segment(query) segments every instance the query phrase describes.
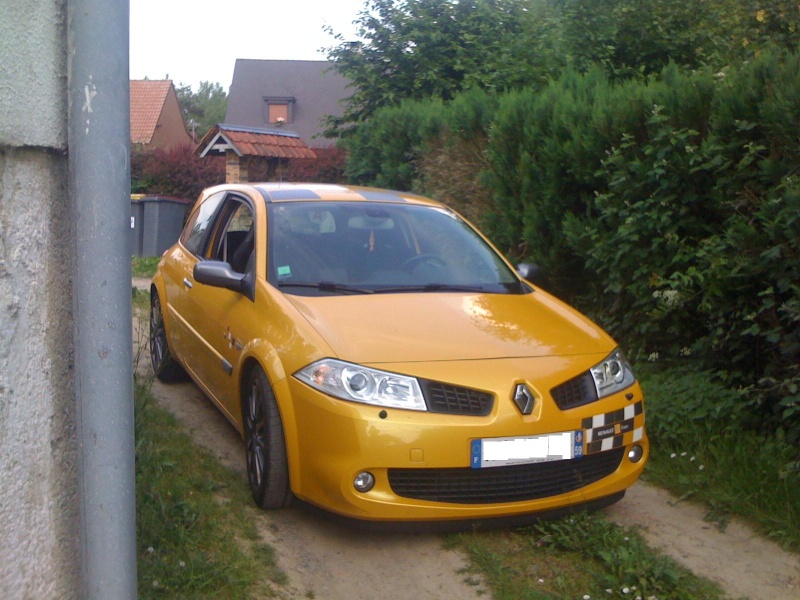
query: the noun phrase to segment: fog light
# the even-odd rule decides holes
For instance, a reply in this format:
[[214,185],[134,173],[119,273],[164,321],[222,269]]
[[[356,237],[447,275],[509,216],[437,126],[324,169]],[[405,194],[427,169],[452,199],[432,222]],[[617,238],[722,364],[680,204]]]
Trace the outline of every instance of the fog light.
[[367,472],[360,472],[356,477],[354,481],[354,486],[356,490],[360,492],[365,493],[369,491],[374,487],[375,483],[375,478],[371,473]]
[[636,463],[640,461],[643,455],[643,448],[639,445],[634,445],[628,452],[627,456],[632,463]]

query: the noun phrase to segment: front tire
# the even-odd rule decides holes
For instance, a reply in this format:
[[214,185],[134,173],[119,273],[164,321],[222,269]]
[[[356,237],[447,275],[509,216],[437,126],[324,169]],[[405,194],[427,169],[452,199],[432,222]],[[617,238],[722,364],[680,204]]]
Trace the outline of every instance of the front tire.
[[265,373],[260,367],[256,366],[251,371],[247,381],[242,404],[247,469],[249,482],[253,498],[257,505],[265,509],[273,509],[288,506],[293,501],[293,495],[290,489],[285,439],[280,413],[271,387]]
[[152,367],[157,378],[162,382],[169,383],[183,380],[186,376],[185,371],[172,355],[169,349],[166,330],[160,300],[157,293],[154,289],[151,293],[150,314],[150,326],[149,347]]

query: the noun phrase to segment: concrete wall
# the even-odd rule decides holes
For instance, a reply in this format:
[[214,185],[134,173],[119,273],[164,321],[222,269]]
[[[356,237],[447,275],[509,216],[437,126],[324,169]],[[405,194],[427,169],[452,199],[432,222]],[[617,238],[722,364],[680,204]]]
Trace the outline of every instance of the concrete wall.
[[73,374],[71,265],[74,246],[71,230],[67,186],[67,0],[0,0],[0,229],[0,598],[78,598],[81,587],[76,424]]

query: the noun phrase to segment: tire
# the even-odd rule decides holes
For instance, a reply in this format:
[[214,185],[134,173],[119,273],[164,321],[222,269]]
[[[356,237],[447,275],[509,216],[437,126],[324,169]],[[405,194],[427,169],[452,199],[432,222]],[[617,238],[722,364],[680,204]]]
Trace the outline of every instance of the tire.
[[162,382],[169,383],[183,380],[187,377],[185,371],[172,355],[169,348],[160,300],[157,293],[154,289],[151,293],[149,346],[151,362],[156,377]]
[[250,372],[242,399],[243,423],[245,442],[247,471],[251,493],[256,504],[263,509],[274,509],[288,506],[294,498],[290,488],[285,438],[279,410],[273,392],[266,375],[261,367],[257,366]]

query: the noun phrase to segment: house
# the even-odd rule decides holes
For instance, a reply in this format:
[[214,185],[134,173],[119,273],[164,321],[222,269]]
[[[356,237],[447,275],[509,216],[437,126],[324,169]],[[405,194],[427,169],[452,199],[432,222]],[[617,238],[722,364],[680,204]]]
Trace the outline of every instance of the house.
[[296,133],[282,130],[263,129],[219,124],[211,128],[199,143],[194,154],[202,158],[207,156],[222,155],[226,157],[226,183],[232,183],[265,180],[281,175],[277,171],[291,159],[313,159],[317,156]]
[[183,145],[192,145],[193,141],[186,128],[173,83],[169,80],[130,80],[130,124],[132,145],[145,149],[159,148],[164,150]]
[[330,61],[267,60],[237,59],[228,98],[226,125],[245,127],[279,129],[295,133],[311,148],[323,148],[331,146],[333,141],[319,136],[326,129],[321,120],[327,115],[341,116],[343,112],[341,101],[350,96],[347,88],[350,82],[334,70]]

